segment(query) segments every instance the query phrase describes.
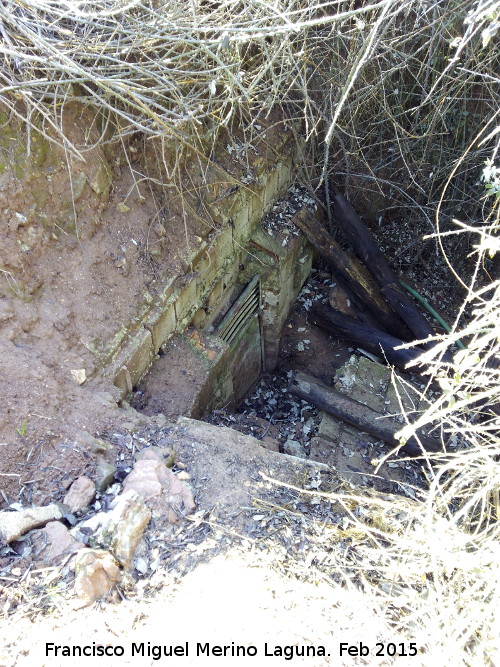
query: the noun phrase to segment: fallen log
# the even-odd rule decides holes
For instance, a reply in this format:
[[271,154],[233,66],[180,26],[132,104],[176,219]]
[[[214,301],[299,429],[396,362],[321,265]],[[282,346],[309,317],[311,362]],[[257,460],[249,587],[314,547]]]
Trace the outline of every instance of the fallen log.
[[346,340],[380,357],[385,357],[388,362],[404,370],[409,363],[417,360],[421,352],[415,349],[394,349],[405,342],[400,339],[396,338],[376,328],[365,324],[355,319],[334,310],[328,306],[318,304],[313,306],[308,316],[309,321],[336,337]]
[[[411,330],[417,340],[424,340],[429,336],[434,336],[435,334],[430,324],[426,321],[408,296],[406,292],[398,282],[385,285],[380,289],[383,296],[392,309],[399,314]],[[436,343],[428,343],[424,345],[427,347]]]
[[401,338],[408,337],[408,332],[403,322],[389,307],[382,297],[379,290],[370,273],[356,258],[349,253],[345,252],[324,228],[316,217],[311,214],[307,209],[303,209],[295,216],[294,221],[324,258],[335,275],[346,289],[362,304],[382,327],[392,334]]
[[421,314],[399,283],[397,278],[368,228],[364,224],[345,197],[339,193],[334,193],[332,200],[332,212],[336,223],[342,230],[353,247],[357,255],[366,266],[381,289],[383,296],[394,312],[398,314],[412,332],[417,339],[424,339],[435,334],[433,329]]
[[[289,392],[348,424],[357,428],[395,447],[402,445],[394,434],[401,429],[401,424],[390,418],[382,415],[361,403],[325,385],[312,376],[297,371],[292,374],[288,389]],[[422,432],[417,432],[418,439],[412,436],[401,446],[401,450],[411,456],[422,456],[424,452],[436,452],[443,451],[443,446],[437,438],[430,437]]]

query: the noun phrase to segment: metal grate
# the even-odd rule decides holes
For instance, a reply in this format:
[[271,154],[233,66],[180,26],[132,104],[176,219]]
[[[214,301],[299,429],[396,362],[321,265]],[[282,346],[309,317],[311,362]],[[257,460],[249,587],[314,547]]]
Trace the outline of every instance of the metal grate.
[[260,310],[260,276],[256,275],[241,294],[217,327],[215,331],[217,336],[230,345],[244,329],[250,321]]

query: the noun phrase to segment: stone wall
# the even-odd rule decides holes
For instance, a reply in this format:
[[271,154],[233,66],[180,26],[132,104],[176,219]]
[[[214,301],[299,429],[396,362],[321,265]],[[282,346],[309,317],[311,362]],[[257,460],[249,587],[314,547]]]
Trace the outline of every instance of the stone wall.
[[[261,330],[264,368],[269,371],[276,363],[282,326],[311,266],[312,250],[302,235],[294,236],[290,244],[285,247],[279,241],[263,231],[260,222],[277,199],[284,196],[294,180],[294,144],[290,135],[283,134],[274,148],[273,159],[256,158],[251,165],[254,180],[250,185],[233,188],[222,195],[214,187],[214,199],[206,205],[218,228],[204,239],[200,239],[185,262],[186,272],[169,277],[161,292],[144,314],[139,327],[120,347],[100,375],[119,389],[119,398],[123,398],[134,388],[150,367],[159,351],[176,334],[182,334],[189,325],[210,334],[215,324],[254,275],[261,275],[262,295]],[[199,391],[208,398],[198,400],[206,407],[212,408],[226,402],[235,392],[234,374],[227,367],[236,362],[236,353],[229,353],[206,361],[212,369],[211,380]],[[204,410],[199,404],[192,414],[201,414]],[[238,381],[238,395],[243,391]],[[257,347],[248,339],[248,346]]]
[[[68,104],[62,116],[67,137],[80,151],[80,157],[51,142],[49,131],[40,120],[40,131],[29,129],[19,120],[0,113],[0,204],[3,214],[0,253],[0,327],[16,348],[32,350],[57,377],[60,387],[67,381],[110,392],[118,402],[138,384],[161,350],[175,334],[182,335],[188,325],[208,334],[253,277],[260,275],[262,310],[259,325],[264,368],[270,370],[276,362],[280,333],[286,315],[310,269],[311,251],[301,236],[291,236],[289,245],[262,230],[261,220],[293,182],[297,147],[295,135],[279,118],[262,119],[259,134],[249,141],[242,129],[218,141],[217,145],[196,150],[157,138],[101,136],[95,110]],[[222,355],[216,377],[222,380],[221,398],[229,391],[227,363],[253,363],[258,345],[254,345],[254,355],[245,359],[245,349]]]

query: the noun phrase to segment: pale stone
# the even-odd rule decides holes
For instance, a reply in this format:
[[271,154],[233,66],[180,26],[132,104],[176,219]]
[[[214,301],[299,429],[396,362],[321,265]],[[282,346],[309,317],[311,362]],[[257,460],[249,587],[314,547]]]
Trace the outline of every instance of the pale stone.
[[303,446],[300,442],[292,439],[287,439],[283,447],[283,450],[286,454],[300,458],[307,458],[307,455]]
[[151,446],[144,449],[137,453],[136,457],[136,461],[143,460],[156,460],[164,464],[170,469],[175,461],[175,455],[172,449],[155,446]]
[[320,424],[319,424],[317,436],[333,443],[338,443],[343,431],[343,425],[337,420],[327,413],[322,412]]
[[105,453],[113,448],[112,444],[101,439],[93,437],[91,434],[84,430],[80,430],[77,437],[78,441],[82,443],[89,448],[92,452],[104,454]]
[[88,604],[108,594],[112,588],[120,579],[120,568],[110,552],[91,549],[84,549],[77,554],[75,564],[75,591],[76,595]]
[[85,369],[71,369],[71,374],[74,380],[80,385],[81,385],[85,382],[87,378]]
[[97,491],[102,494],[112,483],[114,481],[114,477],[116,470],[115,466],[105,461],[100,461],[96,467],[95,480]]
[[123,486],[124,492],[132,489],[140,495],[146,500],[151,498],[160,496],[163,490],[163,482],[166,481],[165,476],[165,472],[167,469],[162,462],[156,459],[144,459],[136,462],[132,470],[123,482]]
[[63,561],[65,557],[77,552],[85,546],[82,542],[77,541],[69,532],[68,528],[63,524],[58,521],[50,521],[39,533],[45,544],[44,550],[41,555],[46,564],[58,565]]
[[96,522],[100,522],[100,525],[91,539],[91,543],[109,549],[114,555],[120,564],[128,569],[136,549],[142,538],[145,529],[151,517],[151,510],[145,506],[144,501],[134,490],[129,490],[115,498],[111,506],[112,510],[106,513],[101,513],[92,519]]
[[145,505],[141,497],[129,491],[116,499],[115,499],[112,513],[112,522],[116,526],[110,546],[117,559],[124,567],[128,567],[142,538],[144,532],[151,518],[151,511]]
[[84,188],[87,182],[87,178],[86,174],[82,172],[83,173],[73,174],[71,180],[72,192],[73,200],[74,202],[78,201],[83,193]]
[[180,516],[184,516],[194,511],[195,507],[194,499],[191,491],[178,477],[159,460],[155,451],[144,455],[150,458],[145,458],[135,463],[133,469],[125,479],[123,483],[124,491],[133,490],[143,496],[146,500],[155,501],[155,509],[160,509],[162,513],[168,516],[171,523],[175,522]]
[[[88,519],[82,521],[69,530],[70,534],[78,540],[84,540],[89,541],[88,534],[96,534],[109,519],[109,513],[103,511],[95,514]],[[94,537],[93,536],[89,539],[95,543]]]
[[30,530],[43,526],[51,521],[63,518],[68,509],[59,503],[55,503],[47,506],[37,507],[33,507],[13,512],[0,512],[0,541],[4,543],[8,543],[18,538]]
[[112,175],[110,166],[106,159],[102,155],[97,164],[93,166],[92,172],[89,178],[89,185],[95,193],[99,195],[108,193],[112,180]]
[[79,476],[72,484],[68,492],[64,498],[64,502],[69,508],[72,513],[78,512],[87,509],[89,505],[95,497],[96,487],[93,481],[84,476]]

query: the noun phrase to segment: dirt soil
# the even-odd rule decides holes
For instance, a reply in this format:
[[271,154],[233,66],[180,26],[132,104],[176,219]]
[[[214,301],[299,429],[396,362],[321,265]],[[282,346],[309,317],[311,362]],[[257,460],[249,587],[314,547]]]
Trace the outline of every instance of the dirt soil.
[[[88,436],[119,422],[123,417],[116,409],[112,388],[84,380],[93,376],[97,369],[96,360],[106,356],[108,342],[136,316],[143,297],[157,288],[159,275],[170,274],[180,266],[185,249],[185,227],[174,210],[168,217],[142,183],[135,183],[130,167],[116,154],[106,154],[102,148],[94,147],[83,164],[62,154],[56,159],[41,156],[38,165],[23,170],[24,182],[18,181],[9,170],[0,175],[0,207],[2,211],[0,257],[0,392],[2,396],[0,422],[2,507],[14,501],[42,503],[60,496],[61,488],[79,472],[85,472],[94,465]],[[68,124],[69,138],[77,144],[84,144],[83,130],[78,130],[90,119],[79,116]],[[160,244],[168,229],[170,252],[159,256],[150,254],[151,244]],[[139,169],[138,150],[132,143],[129,147],[129,163]],[[19,212],[30,210],[30,217]],[[25,138],[20,130],[19,143]]]
[[132,407],[147,415],[163,414],[168,418],[174,420],[180,415],[191,415],[196,407],[196,400],[200,389],[206,381],[208,376],[207,366],[201,356],[193,355],[189,342],[183,336],[175,335],[161,353],[160,357],[153,365],[146,378],[138,384],[131,400]]
[[[339,597],[337,607],[331,607],[330,590],[286,578],[293,570],[295,559],[305,563],[299,574],[306,580],[310,572],[316,537],[304,534],[304,514],[320,521],[342,522],[342,515],[326,503],[309,501],[296,492],[279,490],[262,482],[262,466],[274,475],[277,452],[267,452],[257,440],[245,455],[221,446],[217,430],[204,440],[193,425],[173,425],[125,406],[118,408],[113,387],[96,379],[97,360],[106,359],[108,341],[139,314],[145,294],[154,295],[166,277],[186,270],[186,218],[175,199],[148,189],[141,178],[143,145],[140,137],[128,144],[126,160],[117,153],[97,146],[89,150],[85,165],[61,152],[57,160],[35,151],[24,182],[0,169],[1,242],[0,247],[0,507],[39,505],[62,499],[72,481],[82,474],[93,478],[98,457],[118,465],[117,484],[131,468],[134,450],[164,441],[178,449],[178,461],[192,478],[200,513],[194,522],[158,536],[151,525],[148,547],[159,549],[165,562],[158,583],[150,571],[136,590],[149,599],[140,614],[127,602],[111,623],[111,632],[122,638],[124,629],[141,631],[142,613],[149,623],[165,613],[154,589],[163,591],[198,566],[236,548],[238,565],[218,565],[217,585],[199,608],[195,603],[177,619],[186,628],[194,617],[200,624],[208,618],[207,633],[227,643],[233,638],[215,632],[210,612],[222,587],[228,618],[241,608],[241,595],[229,595],[242,570],[263,596],[249,605],[258,621],[252,633],[243,635],[246,643],[261,641],[271,633],[262,626],[280,621],[279,640],[293,643],[364,639],[354,628],[363,628],[352,602]],[[62,625],[69,613],[64,599],[72,576],[68,570],[51,593],[45,567],[30,574],[36,559],[29,540],[18,540],[0,560],[5,587],[2,600],[5,617],[19,609],[7,664],[46,664],[33,659],[35,649],[18,651],[33,629],[23,624],[23,605],[31,606],[26,616],[54,612]],[[304,370],[329,383],[353,351],[308,325],[307,308],[314,298],[332,298],[332,278],[318,268],[312,286],[306,286],[285,328],[278,378],[269,382],[284,396],[287,372],[292,369]],[[287,404],[269,406],[260,394],[262,411],[243,403],[237,416],[219,415],[219,422],[268,439],[269,450],[293,438],[307,447],[317,428],[317,411],[300,403],[296,417],[290,423]],[[284,564],[282,575],[269,574],[267,563],[252,570],[259,541],[267,551],[269,534],[277,534]],[[295,463],[282,456],[281,480],[318,489],[322,474],[293,474]],[[198,586],[196,578],[167,594],[173,617],[181,599]],[[92,126],[80,111],[67,130],[72,141],[84,143],[83,127]],[[188,235],[205,237],[211,230],[200,216],[193,216]],[[87,632],[97,640],[103,631],[103,623],[89,616]],[[16,141],[27,141],[21,128],[13,128],[13,140],[3,151],[15,151]],[[388,629],[374,625],[373,639],[392,636]],[[160,406],[172,418],[179,409],[167,405],[165,395]],[[186,385],[194,383],[198,369],[186,369]],[[300,627],[307,607],[317,620]],[[333,578],[332,567],[319,573],[317,581]],[[162,636],[165,628],[159,627],[145,639]],[[365,623],[373,623],[377,612],[369,610]],[[282,516],[275,515],[276,503],[284,506]],[[46,621],[54,633],[60,632],[53,621]],[[281,617],[294,620],[285,629]],[[321,560],[329,565],[328,554],[322,553]],[[328,659],[315,664],[340,664]],[[229,432],[236,446],[239,435]],[[84,618],[75,614],[79,629]],[[365,664],[347,659],[342,664]],[[40,606],[31,602],[38,594]],[[118,620],[122,612],[129,621]],[[349,614],[350,623],[340,623]]]
[[[140,554],[131,573],[133,586],[123,585],[106,599],[86,608],[70,596],[74,577],[70,563],[59,568],[43,567],[37,560],[35,538],[28,536],[13,545],[17,553],[8,565],[0,562],[5,639],[0,649],[0,662],[7,667],[64,665],[68,658],[46,656],[45,642],[66,645],[98,644],[124,647],[125,657],[108,659],[106,664],[157,664],[151,654],[131,656],[132,642],[153,646],[190,645],[190,655],[171,659],[172,664],[213,664],[217,656],[199,658],[194,651],[198,642],[215,645],[256,647],[258,656],[273,655],[273,664],[286,665],[290,659],[283,651],[295,652],[294,663],[319,665],[392,665],[398,658],[374,658],[376,644],[406,640],[384,620],[375,598],[366,598],[358,579],[357,538],[348,531],[349,522],[343,507],[325,495],[342,487],[336,474],[326,466],[264,450],[259,441],[229,430],[182,417],[176,425],[154,417],[146,424],[135,424],[133,432],[106,433],[118,450],[119,474],[126,474],[138,452],[153,445],[172,447],[177,454],[173,470],[187,472],[197,503],[196,513],[173,526],[153,519],[139,548]],[[338,557],[351,548],[353,555],[352,581],[345,589],[338,567]],[[340,642],[370,644],[370,658],[346,654],[340,659]],[[299,654],[304,647],[318,651],[316,657]],[[416,657],[413,664],[424,665],[429,655]],[[241,664],[244,658],[228,656],[231,664]],[[335,539],[325,526],[338,527]],[[106,506],[106,496],[99,497],[100,507]]]
[[[250,164],[275,159],[278,140],[283,131],[280,118],[259,119],[259,131],[239,129],[232,134],[230,150],[222,136],[223,148],[207,168],[198,155],[191,156],[165,141],[147,141],[139,134],[114,144],[102,142],[106,136],[90,109],[65,106],[64,127],[67,139],[80,149],[84,161],[49,143],[42,133],[27,135],[25,126],[1,113],[0,158],[0,337],[0,509],[15,501],[40,504],[59,497],[76,472],[84,473],[94,466],[93,436],[119,426],[124,416],[116,407],[116,392],[110,383],[98,381],[95,373],[127,332],[133,332],[135,320],[171,276],[189,274],[188,256],[191,246],[213,233],[216,225],[205,210],[204,200],[224,196],[237,181],[250,184],[255,177]],[[169,182],[158,166],[174,175]]]

